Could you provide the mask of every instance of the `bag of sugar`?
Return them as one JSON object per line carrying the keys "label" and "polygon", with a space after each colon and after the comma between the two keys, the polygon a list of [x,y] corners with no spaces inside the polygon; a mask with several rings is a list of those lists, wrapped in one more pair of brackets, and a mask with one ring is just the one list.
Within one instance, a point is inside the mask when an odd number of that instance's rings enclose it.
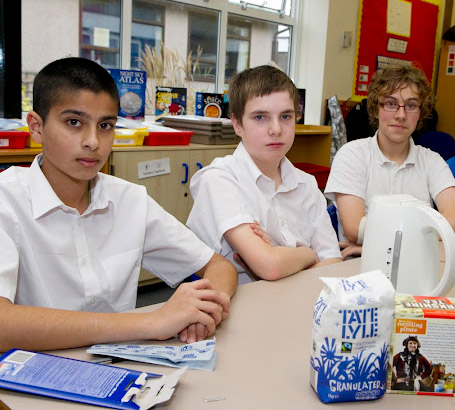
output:
{"label": "bag of sugar", "polygon": [[325,403],[348,401],[370,400],[379,398],[385,393],[389,350],[394,311],[394,297],[395,291],[392,284],[381,271],[377,270],[346,278],[320,278],[325,284],[314,307],[313,320],[313,338],[311,359],[310,380],[321,401]]}

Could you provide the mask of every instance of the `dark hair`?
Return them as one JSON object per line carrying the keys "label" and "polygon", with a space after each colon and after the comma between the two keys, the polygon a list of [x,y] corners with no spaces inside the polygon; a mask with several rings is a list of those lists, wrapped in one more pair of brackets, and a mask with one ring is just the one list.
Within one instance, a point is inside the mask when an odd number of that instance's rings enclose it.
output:
{"label": "dark hair", "polygon": [[431,92],[431,87],[423,71],[416,67],[412,66],[396,66],[377,71],[373,74],[371,82],[368,88],[368,94],[367,105],[370,122],[378,128],[378,116],[380,100],[385,97],[389,96],[398,90],[413,85],[416,87],[420,100],[420,114],[417,128],[420,128],[424,120],[430,116],[433,106],[433,100]]}
{"label": "dark hair", "polygon": [[402,341],[403,346],[408,347],[408,343],[411,341],[413,341],[417,343],[419,348],[421,347],[420,341],[418,340],[417,336],[413,336],[411,335]]}
{"label": "dark hair", "polygon": [[45,122],[51,107],[58,103],[64,93],[76,92],[83,90],[87,90],[97,94],[103,92],[108,94],[119,106],[119,96],[118,89],[112,77],[107,70],[98,64],[90,60],[77,57],[70,57],[54,61],[44,67],[35,77],[33,87],[33,109],[42,119]]}
{"label": "dark hair", "polygon": [[289,77],[281,70],[269,65],[264,65],[248,69],[236,75],[231,81],[229,87],[229,104],[230,114],[234,116],[238,122],[242,125],[242,119],[246,104],[251,98],[258,97],[269,95],[276,92],[288,91],[294,103],[294,109],[297,114],[298,109],[299,95],[297,88]]}

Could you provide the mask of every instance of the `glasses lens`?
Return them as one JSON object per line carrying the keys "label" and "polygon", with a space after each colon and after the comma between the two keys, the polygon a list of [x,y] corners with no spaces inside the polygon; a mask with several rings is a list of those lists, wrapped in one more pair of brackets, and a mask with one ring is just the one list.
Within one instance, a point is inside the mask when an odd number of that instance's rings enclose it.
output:
{"label": "glasses lens", "polygon": [[419,111],[420,107],[420,106],[413,104],[409,104],[405,106],[405,111],[408,113],[415,113]]}

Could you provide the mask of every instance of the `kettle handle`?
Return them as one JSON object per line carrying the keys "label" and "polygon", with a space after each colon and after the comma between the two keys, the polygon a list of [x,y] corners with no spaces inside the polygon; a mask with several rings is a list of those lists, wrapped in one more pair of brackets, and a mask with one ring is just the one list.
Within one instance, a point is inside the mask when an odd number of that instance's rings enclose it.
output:
{"label": "kettle handle", "polygon": [[454,262],[455,252],[455,233],[448,221],[437,211],[427,206],[423,206],[419,207],[427,216],[425,223],[429,224],[423,228],[422,227],[423,232],[429,232],[435,230],[441,238],[444,247],[445,255],[445,266],[443,274],[435,288],[429,294],[424,296],[444,296],[450,291],[455,284],[455,266]]}

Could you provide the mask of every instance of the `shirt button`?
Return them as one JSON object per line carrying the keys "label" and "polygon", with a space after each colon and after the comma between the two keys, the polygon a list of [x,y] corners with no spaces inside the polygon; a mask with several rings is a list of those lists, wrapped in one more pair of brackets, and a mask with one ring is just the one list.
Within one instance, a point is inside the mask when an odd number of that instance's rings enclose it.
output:
{"label": "shirt button", "polygon": [[89,301],[90,304],[93,305],[96,303],[96,299],[95,298],[91,298]]}
{"label": "shirt button", "polygon": [[83,266],[86,266],[87,264],[87,259],[83,258],[80,263],[82,267]]}
{"label": "shirt button", "polygon": [[281,220],[280,223],[281,227],[285,227],[286,225],[286,224],[284,220]]}

